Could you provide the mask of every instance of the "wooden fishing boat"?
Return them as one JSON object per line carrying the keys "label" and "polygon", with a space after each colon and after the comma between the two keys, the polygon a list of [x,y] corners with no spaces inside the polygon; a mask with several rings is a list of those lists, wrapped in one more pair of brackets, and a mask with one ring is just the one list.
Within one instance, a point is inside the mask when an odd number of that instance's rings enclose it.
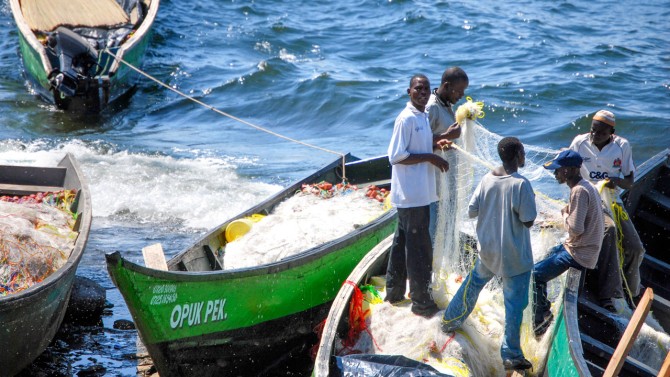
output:
{"label": "wooden fishing boat", "polygon": [[0,195],[22,196],[40,192],[51,192],[75,189],[77,194],[69,210],[77,215],[73,229],[78,234],[72,250],[65,264],[42,281],[20,291],[0,297],[0,364],[2,368],[0,374],[12,376],[19,372],[41,354],[50,342],[57,331],[65,314],[76,270],[86,246],[91,224],[91,200],[87,182],[74,158],[68,153],[56,167],[9,166],[5,165],[0,166]]}
{"label": "wooden fishing boat", "polygon": [[[271,373],[274,367],[290,354],[291,350],[304,348],[306,339],[315,342],[314,328],[325,319],[331,303],[345,278],[369,250],[395,230],[395,210],[390,210],[344,236],[269,264],[223,271],[221,253],[225,245],[225,230],[231,222],[257,214],[268,215],[280,203],[295,194],[305,183],[342,182],[342,163],[340,159],[211,230],[192,246],[167,261],[167,270],[148,268],[128,261],[117,252],[106,256],[109,273],[125,299],[143,342],[161,376],[261,375]],[[360,187],[373,184],[386,188],[390,187],[391,168],[387,156],[364,160],[347,155],[345,169],[347,182]]]}
{"label": "wooden fishing boat", "polygon": [[[625,319],[616,317],[599,306],[584,292],[584,278],[581,272],[571,268],[567,273],[563,296],[553,329],[550,351],[538,375],[562,377],[567,376],[602,376],[625,329]],[[666,333],[670,333],[670,258],[662,246],[670,244],[670,235],[667,231],[670,227],[670,148],[642,164],[638,169],[638,176],[633,187],[622,194],[626,208],[636,226],[647,252],[641,267],[642,285],[654,289],[654,299],[651,310]],[[389,237],[366,255],[347,278],[348,284],[343,285],[333,302],[320,341],[313,374],[320,377],[341,375],[335,357],[335,342],[346,338],[349,328],[349,309],[356,286],[368,284],[373,276],[385,276],[392,237]],[[620,376],[658,376],[658,371],[628,355]]]}
{"label": "wooden fishing boat", "polygon": [[20,51],[24,64],[25,73],[35,91],[49,102],[55,104],[58,108],[89,113],[99,112],[116,99],[129,92],[135,84],[137,73],[114,57],[113,54],[136,67],[141,66],[159,6],[160,0],[135,0],[125,1],[105,0],[10,0],[10,5],[18,30]]}

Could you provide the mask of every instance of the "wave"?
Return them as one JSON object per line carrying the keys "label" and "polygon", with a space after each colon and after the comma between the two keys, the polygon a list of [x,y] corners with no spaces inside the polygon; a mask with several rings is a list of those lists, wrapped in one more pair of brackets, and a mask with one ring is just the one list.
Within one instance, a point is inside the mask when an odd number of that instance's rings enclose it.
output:
{"label": "wave", "polygon": [[238,168],[256,164],[253,159],[242,157],[226,157],[208,156],[207,151],[189,150],[174,150],[185,157],[175,157],[158,153],[117,150],[115,146],[100,141],[88,142],[77,140],[56,142],[45,140],[37,140],[26,143],[16,140],[0,141],[0,163],[15,165],[50,166],[55,164],[67,153],[73,154],[80,164],[90,186],[94,217],[107,219],[120,223],[176,223],[191,229],[208,229],[239,213],[280,189],[279,185],[260,182],[238,173]]}

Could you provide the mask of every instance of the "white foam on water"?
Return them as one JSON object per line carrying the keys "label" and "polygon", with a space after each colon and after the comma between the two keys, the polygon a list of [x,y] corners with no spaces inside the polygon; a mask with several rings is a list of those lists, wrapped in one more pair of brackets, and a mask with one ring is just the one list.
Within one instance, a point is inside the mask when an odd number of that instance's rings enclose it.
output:
{"label": "white foam on water", "polygon": [[132,152],[127,150],[117,150],[115,146],[100,142],[86,142],[79,140],[70,140],[53,145],[48,142],[39,140],[26,143],[15,141],[0,141],[0,163],[16,165],[53,166],[69,152],[77,159],[89,183],[94,217],[106,217],[127,223],[181,223],[185,228],[202,229],[211,228],[241,212],[281,189],[281,186],[252,180],[237,173],[238,167],[253,165],[253,160],[235,157],[215,157],[196,151],[188,157],[178,158],[155,153]]}

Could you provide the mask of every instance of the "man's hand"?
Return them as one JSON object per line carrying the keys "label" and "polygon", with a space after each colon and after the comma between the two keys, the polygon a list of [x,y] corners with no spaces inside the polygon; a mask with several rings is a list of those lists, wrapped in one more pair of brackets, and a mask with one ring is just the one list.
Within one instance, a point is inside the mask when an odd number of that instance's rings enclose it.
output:
{"label": "man's hand", "polygon": [[432,158],[431,156],[430,163],[431,163],[443,172],[444,172],[448,171],[449,167],[449,163],[441,157],[437,155],[433,154],[431,154]]}
{"label": "man's hand", "polygon": [[446,131],[442,134],[440,136],[445,138],[449,140],[453,140],[459,138],[461,135],[462,129],[459,123],[455,122],[453,124],[448,127],[447,131]]}
{"label": "man's hand", "polygon": [[436,142],[436,145],[442,149],[443,150],[447,149],[447,150],[451,148],[452,142],[446,139],[441,139]]}

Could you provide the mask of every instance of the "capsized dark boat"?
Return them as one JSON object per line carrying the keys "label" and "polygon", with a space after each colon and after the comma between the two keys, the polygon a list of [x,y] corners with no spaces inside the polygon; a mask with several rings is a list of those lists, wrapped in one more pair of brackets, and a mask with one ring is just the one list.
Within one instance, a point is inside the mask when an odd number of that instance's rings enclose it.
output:
{"label": "capsized dark boat", "polygon": [[[7,376],[15,375],[28,365],[43,352],[56,333],[64,317],[78,265],[82,257],[87,241],[92,220],[91,200],[88,184],[73,156],[67,154],[56,167],[44,167],[0,165],[0,196],[24,197],[35,193],[56,192],[63,190],[76,190],[76,195],[69,209],[76,217],[73,229],[78,234],[73,247],[65,264],[41,281],[22,290],[6,295],[0,295],[0,358],[0,375]],[[42,251],[34,249],[35,254]],[[0,282],[5,286],[8,282]]]}
{"label": "capsized dark boat", "polygon": [[[131,262],[117,252],[106,256],[108,271],[122,294],[134,319],[141,338],[161,376],[272,375],[274,368],[293,352],[307,353],[308,342],[315,342],[314,328],[325,319],[331,303],[345,278],[366,253],[395,230],[395,210],[389,210],[343,236],[269,264],[231,270],[221,269],[226,245],[225,229],[234,221],[256,215],[268,215],[282,202],[301,190],[302,185],[324,181],[335,183],[343,180],[342,158],[332,163],[213,229],[186,250],[167,261],[167,270],[147,268]],[[360,187],[375,185],[382,188],[390,188],[391,168],[387,156],[363,160],[347,155],[345,169],[348,183]]]}
{"label": "capsized dark boat", "polygon": [[159,6],[160,0],[135,0],[125,1],[105,0],[10,0],[10,5],[18,30],[20,51],[27,77],[38,94],[61,109],[89,113],[99,112],[115,100],[130,92],[135,84],[137,73],[114,57],[113,54],[136,67],[141,67]]}

